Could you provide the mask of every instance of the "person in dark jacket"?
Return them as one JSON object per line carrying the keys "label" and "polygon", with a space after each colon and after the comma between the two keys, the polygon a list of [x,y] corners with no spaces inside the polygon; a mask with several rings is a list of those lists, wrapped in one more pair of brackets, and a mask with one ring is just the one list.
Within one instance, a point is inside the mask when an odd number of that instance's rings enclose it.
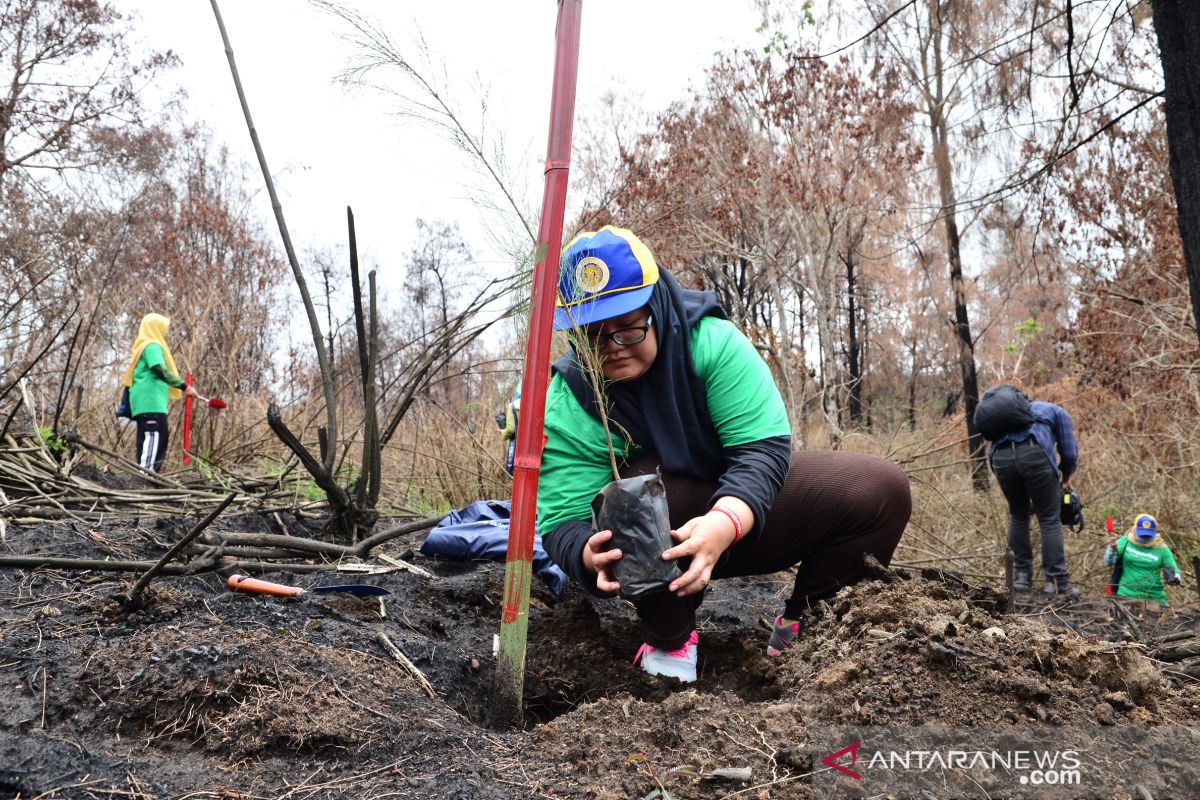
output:
{"label": "person in dark jacket", "polygon": [[140,323],[138,335],[131,349],[131,360],[119,383],[129,388],[130,413],[137,426],[136,448],[138,464],[144,469],[156,472],[160,471],[164,462],[169,438],[167,414],[169,403],[183,396],[199,397],[197,391],[180,377],[166,339],[170,322],[167,317],[153,312],[144,316]]}
{"label": "person in dark jacket", "polygon": [[1078,588],[1071,586],[1064,548],[1061,513],[1064,491],[1070,490],[1070,479],[1077,469],[1079,452],[1070,415],[1060,406],[1045,401],[1032,401],[1030,407],[1034,423],[998,436],[990,448],[989,461],[1009,508],[1008,545],[1014,555],[1014,589],[1026,591],[1032,589],[1033,559],[1031,540],[1031,511],[1036,514],[1041,534],[1042,563],[1045,593],[1074,599],[1082,595]]}
{"label": "person in dark jacket", "polygon": [[751,342],[726,317],[712,292],[684,291],[669,272],[659,268],[647,246],[628,230],[610,226],[576,236],[561,258],[556,329],[572,331],[572,349],[555,363],[546,401],[545,443],[538,497],[538,530],[549,555],[594,597],[612,597],[622,589],[612,571],[623,552],[609,548],[612,530],[592,530],[590,502],[613,478],[608,438],[586,363],[596,362],[603,377],[604,414],[622,477],[662,472],[674,544],[660,557],[679,562],[682,572],[663,591],[633,598],[646,640],[635,658],[648,673],[695,681],[698,649],[695,614],[710,580],[773,573],[798,565],[793,590],[769,635],[768,654],[775,655],[796,639],[802,610],[862,577],[866,552],[887,565],[911,514],[911,494],[906,475],[896,464],[867,455],[835,452],[793,452],[787,411],[769,369]]}

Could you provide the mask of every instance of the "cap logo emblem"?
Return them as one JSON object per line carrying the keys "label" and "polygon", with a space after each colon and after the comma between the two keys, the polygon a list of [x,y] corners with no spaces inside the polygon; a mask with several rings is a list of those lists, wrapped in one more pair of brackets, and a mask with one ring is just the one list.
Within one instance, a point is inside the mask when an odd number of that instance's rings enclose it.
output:
{"label": "cap logo emblem", "polygon": [[602,290],[608,285],[610,278],[610,270],[605,262],[593,256],[589,256],[579,261],[575,269],[575,286],[581,293],[593,294]]}

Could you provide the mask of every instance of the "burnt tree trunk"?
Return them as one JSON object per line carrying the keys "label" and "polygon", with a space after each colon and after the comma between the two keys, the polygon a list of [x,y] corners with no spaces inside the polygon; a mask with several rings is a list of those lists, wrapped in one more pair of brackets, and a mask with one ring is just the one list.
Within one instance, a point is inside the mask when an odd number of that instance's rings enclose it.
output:
{"label": "burnt tree trunk", "polygon": [[220,12],[217,0],[210,0],[222,39],[234,84],[257,158],[264,178],[268,193],[290,267],[305,308],[321,374],[325,403],[326,421],[325,432],[322,436],[322,466],[325,472],[333,471],[337,439],[337,431],[335,381],[314,305],[302,270],[298,262],[271,174],[250,111],[237,68],[231,43]]}
{"label": "burnt tree trunk", "polygon": [[331,514],[326,528],[336,534],[357,542],[360,535],[368,535],[378,518],[376,510],[355,503],[349,492],[338,483],[333,473],[325,469],[322,463],[316,460],[295,434],[287,426],[277,405],[273,402],[268,405],[267,418],[269,427],[276,435],[297,457],[321,490],[325,491]]}
{"label": "burnt tree trunk", "polygon": [[856,301],[857,285],[857,276],[852,252],[843,261],[846,268],[847,294],[848,306],[847,321],[849,392],[848,400],[850,421],[853,426],[861,426],[863,419],[862,390],[862,370],[861,347],[857,325],[858,310]]}
{"label": "burnt tree trunk", "polygon": [[908,399],[907,420],[910,431],[915,432],[917,424],[917,385],[919,373],[917,354],[917,344],[914,340],[909,346],[910,360],[910,372],[908,382]]}
{"label": "burnt tree trunk", "polygon": [[949,149],[947,120],[944,113],[946,96],[943,81],[944,73],[940,10],[936,0],[929,0],[930,21],[934,29],[930,38],[933,49],[933,91],[926,95],[927,109],[933,145],[933,156],[940,196],[940,215],[943,222],[955,309],[955,333],[958,344],[959,362],[973,484],[977,491],[987,491],[988,485],[984,439],[975,426],[973,418],[979,395],[973,340],[971,333],[960,247],[960,236],[957,221],[957,204],[953,183],[953,172]]}
{"label": "burnt tree trunk", "polygon": [[1200,4],[1193,0],[1154,0],[1152,7],[1164,76],[1166,125],[1170,159],[1170,170],[1176,201],[1178,220],[1188,278],[1194,325],[1200,337]]}

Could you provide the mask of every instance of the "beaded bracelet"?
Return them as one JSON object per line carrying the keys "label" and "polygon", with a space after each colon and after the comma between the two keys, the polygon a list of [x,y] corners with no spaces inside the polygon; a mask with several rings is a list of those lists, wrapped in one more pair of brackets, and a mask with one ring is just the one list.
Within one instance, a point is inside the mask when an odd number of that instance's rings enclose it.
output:
{"label": "beaded bracelet", "polygon": [[733,523],[735,531],[735,535],[734,544],[743,537],[743,527],[740,519],[734,512],[727,508],[718,505],[711,508],[711,511],[715,511],[726,515]]}

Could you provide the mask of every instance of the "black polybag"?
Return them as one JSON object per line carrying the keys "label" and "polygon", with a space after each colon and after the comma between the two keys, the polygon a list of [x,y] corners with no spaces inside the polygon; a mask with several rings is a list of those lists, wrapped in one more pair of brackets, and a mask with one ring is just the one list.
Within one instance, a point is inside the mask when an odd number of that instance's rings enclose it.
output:
{"label": "black polybag", "polygon": [[634,598],[665,590],[669,583],[681,573],[677,561],[664,561],[661,553],[673,546],[665,488],[660,475],[652,474],[612,481],[597,494],[591,503],[593,531],[612,530],[612,536],[607,549],[620,548],[623,556],[612,564],[613,577],[620,583],[622,596]]}

